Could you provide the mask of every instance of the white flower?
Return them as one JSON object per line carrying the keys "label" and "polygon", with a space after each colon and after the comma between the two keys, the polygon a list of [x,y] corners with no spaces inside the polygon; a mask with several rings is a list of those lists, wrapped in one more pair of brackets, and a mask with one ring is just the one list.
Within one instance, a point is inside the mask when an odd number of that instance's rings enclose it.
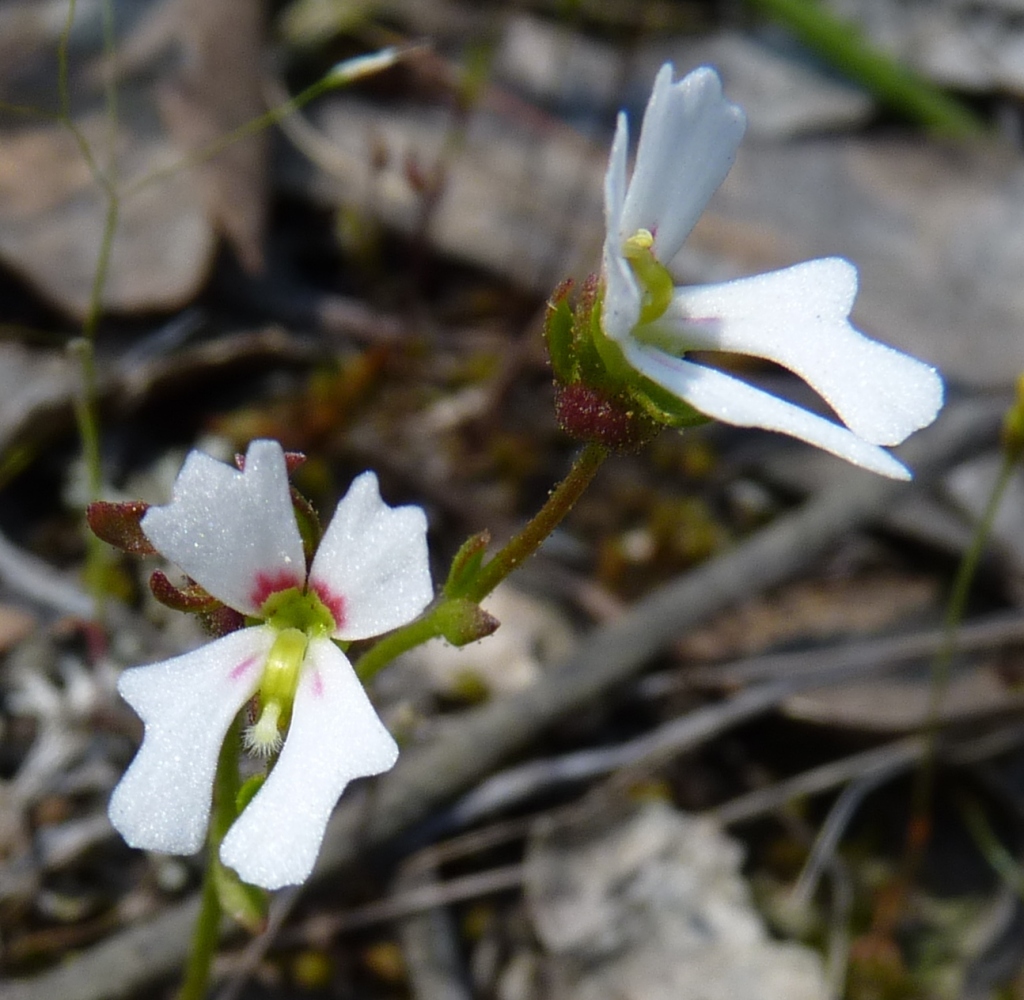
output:
{"label": "white flower", "polygon": [[170,853],[195,853],[203,844],[210,815],[212,786],[220,747],[237,712],[255,694],[262,714],[247,733],[247,745],[265,753],[275,752],[279,724],[288,724],[282,749],[265,783],[229,830],[219,856],[248,883],[270,888],[302,882],[312,870],[330,813],[350,779],[386,772],[397,759],[398,747],[377,716],[345,655],[332,640],[358,640],[386,632],[414,618],[432,598],[423,510],[411,506],[391,508],[381,500],[373,472],[359,476],[339,504],[307,574],[302,544],[291,501],[284,455],[277,441],[253,441],[241,472],[196,451],[189,455],[175,483],[171,504],[148,510],[141,527],[154,546],[214,596],[242,614],[262,621],[174,659],[125,671],[117,687],[146,724],[143,746],[112,796],[109,818],[131,846]]}
{"label": "white flower", "polygon": [[[675,288],[665,266],[670,263],[730,167],[746,126],[742,111],[724,98],[718,76],[711,68],[699,68],[673,84],[670,63],[659,71],[644,117],[633,174],[626,185],[628,132],[625,114],[620,114],[605,181],[606,238],[603,257],[605,286],[602,328],[631,367],[704,415],[742,426],[756,426],[789,434],[862,466],[894,478],[910,478],[907,469],[879,446],[896,444],[934,419],[943,401],[942,381],[934,368],[863,336],[847,319],[857,290],[856,268],[843,258],[819,259],[759,276],[713,285]],[[775,361],[800,375],[831,405],[847,427],[818,416],[702,363],[682,359],[691,350],[737,352]]]}

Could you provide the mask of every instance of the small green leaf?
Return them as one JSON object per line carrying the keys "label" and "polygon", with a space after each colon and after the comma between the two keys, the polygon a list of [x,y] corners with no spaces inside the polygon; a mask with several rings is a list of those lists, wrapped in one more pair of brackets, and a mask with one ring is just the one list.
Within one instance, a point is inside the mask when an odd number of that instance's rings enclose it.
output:
{"label": "small green leaf", "polygon": [[444,596],[451,598],[463,596],[472,584],[480,568],[491,537],[489,531],[485,530],[470,537],[460,548],[453,559],[443,591]]}
{"label": "small green leaf", "polygon": [[236,816],[240,814],[254,797],[262,786],[266,779],[266,775],[262,774],[255,774],[248,778],[241,786],[236,796],[235,801]]}
{"label": "small green leaf", "polygon": [[221,910],[253,934],[261,933],[265,929],[269,897],[266,891],[243,882],[233,870],[225,866],[218,860],[214,860],[214,881]]}

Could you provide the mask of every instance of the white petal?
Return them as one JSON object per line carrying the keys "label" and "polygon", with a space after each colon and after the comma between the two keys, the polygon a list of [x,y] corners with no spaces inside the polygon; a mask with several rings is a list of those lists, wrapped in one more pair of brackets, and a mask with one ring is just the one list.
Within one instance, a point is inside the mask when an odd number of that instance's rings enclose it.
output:
{"label": "white petal", "polygon": [[875,444],[894,445],[935,419],[943,399],[943,385],[938,373],[926,364],[864,336],[847,321],[858,286],[855,266],[838,257],[811,261],[779,271],[722,284],[678,289],[672,306],[655,327],[673,331],[676,346],[738,352],[772,360],[799,374],[827,400],[854,433]]}
{"label": "white petal", "polygon": [[745,129],[745,117],[741,109],[724,98],[718,74],[709,67],[698,68],[676,83],[672,83],[673,66],[665,63],[658,74],[644,116],[635,164],[620,221],[619,238],[621,243],[642,227],[653,233],[655,256],[666,266],[677,253],[711,197],[728,173]]}
{"label": "white petal", "polygon": [[206,834],[217,759],[224,737],[235,715],[257,687],[275,633],[263,626],[237,631],[186,654],[158,663],[129,669],[120,676],[118,691],[145,722],[145,736],[140,750],[113,793],[109,808],[110,820],[130,846],[175,854],[192,854],[202,846]]}
{"label": "white petal", "polygon": [[616,247],[621,247],[619,236],[621,228],[621,217],[626,194],[626,185],[628,146],[628,121],[625,113],[620,111],[616,123],[616,129],[610,153],[604,184],[604,204],[606,229],[609,234],[613,234]]}
{"label": "white petal", "polygon": [[625,195],[628,137],[628,126],[625,114],[620,112],[605,178],[605,206],[606,232],[603,255],[605,285],[602,309],[602,325],[606,334],[614,340],[621,340],[628,336],[639,319],[641,296],[634,274],[622,254],[621,217]]}
{"label": "white petal", "polygon": [[354,480],[347,494],[342,498],[318,548],[310,573],[310,587],[317,592],[334,614],[337,627],[335,637],[350,640],[377,635],[410,621],[429,603],[433,595],[429,569],[426,537],[427,523],[423,509],[413,506],[389,507],[380,497],[376,475],[366,472]]}
{"label": "white petal", "polygon": [[305,583],[305,566],[302,544],[292,508],[283,451],[276,441],[261,440],[250,443],[243,473],[196,450],[190,453],[175,483],[171,504],[150,509],[142,520],[142,529],[156,549],[228,606],[247,614],[255,614],[271,592]]}
{"label": "white petal", "polygon": [[294,704],[292,721],[280,756],[265,783],[229,831],[221,847],[220,858],[248,883],[270,889],[303,882],[312,871],[330,814],[346,785],[354,778],[378,774],[391,768],[398,757],[398,747],[379,719],[347,659],[329,639],[312,640]]}
{"label": "white petal", "polygon": [[636,369],[704,414],[738,426],[758,427],[788,434],[872,471],[897,479],[911,479],[909,471],[886,451],[868,442],[841,426],[721,372],[667,355],[658,349],[634,344],[624,345],[627,358]]}
{"label": "white petal", "polygon": [[641,294],[635,275],[624,257],[607,246],[604,255],[604,274],[605,282],[601,319],[603,332],[612,340],[620,342],[630,337],[640,318]]}

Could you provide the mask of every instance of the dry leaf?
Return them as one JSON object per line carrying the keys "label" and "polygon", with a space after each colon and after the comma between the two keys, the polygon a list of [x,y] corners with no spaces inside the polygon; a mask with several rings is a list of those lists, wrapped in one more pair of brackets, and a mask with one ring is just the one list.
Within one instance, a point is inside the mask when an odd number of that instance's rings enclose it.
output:
{"label": "dry leaf", "polygon": [[[0,142],[0,256],[53,303],[79,318],[87,311],[103,237],[107,204],[70,131],[58,124],[7,133]],[[203,281],[211,262],[215,243],[202,206],[186,176],[178,172],[122,200],[103,303],[109,311],[121,312],[177,308],[189,300]],[[122,121],[113,144],[122,187],[157,169],[168,166],[177,156],[166,140]],[[110,127],[104,116],[98,113],[80,122],[81,132],[101,157],[109,149]]]}
{"label": "dry leaf", "polygon": [[[261,94],[261,76],[265,14],[261,0],[179,0],[181,42],[186,53],[178,80],[161,88],[159,101],[166,123],[177,143],[190,154],[197,154],[236,129],[259,116],[264,109]],[[267,134],[265,130],[233,142],[216,155],[190,168],[202,191],[213,223],[227,238],[243,266],[250,272],[262,271],[267,189]]]}

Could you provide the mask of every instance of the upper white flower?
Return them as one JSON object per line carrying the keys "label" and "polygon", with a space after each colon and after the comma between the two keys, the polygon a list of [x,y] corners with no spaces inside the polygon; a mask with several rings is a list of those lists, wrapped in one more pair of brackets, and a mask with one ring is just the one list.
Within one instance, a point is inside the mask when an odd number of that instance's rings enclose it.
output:
{"label": "upper white flower", "polygon": [[141,524],[152,545],[224,604],[264,623],[243,628],[194,651],[166,661],[125,671],[117,688],[145,722],[145,741],[113,795],[109,809],[112,822],[131,846],[171,853],[195,853],[203,844],[210,814],[212,785],[221,744],[239,709],[257,693],[262,714],[250,731],[250,742],[276,751],[277,725],[288,727],[283,747],[267,779],[224,838],[219,857],[248,883],[270,888],[302,882],[312,870],[330,813],[349,780],[389,770],[397,758],[398,747],[377,716],[349,662],[333,640],[357,640],[383,633],[414,618],[432,598],[423,510],[410,506],[391,508],[381,500],[373,472],[359,476],[339,504],[308,571],[291,500],[284,455],[277,441],[255,441],[250,445],[242,472],[194,450],[176,480],[170,505],[149,509]]}
{"label": "upper white flower", "polygon": [[[605,181],[606,238],[603,256],[605,285],[602,330],[638,372],[707,416],[742,426],[755,426],[787,433],[864,467],[895,478],[910,478],[907,469],[879,445],[895,445],[934,419],[944,399],[941,378],[932,367],[864,336],[848,322],[857,287],[857,269],[843,258],[819,259],[759,276],[714,285],[674,287],[666,269],[729,170],[745,128],[744,112],[724,98],[717,73],[703,66],[675,83],[671,64],[659,71],[644,117],[633,173],[627,184],[628,125],[624,114],[620,114]],[[701,363],[682,359],[691,350],[738,352],[774,361],[802,376],[831,406],[847,426],[825,419]]]}

